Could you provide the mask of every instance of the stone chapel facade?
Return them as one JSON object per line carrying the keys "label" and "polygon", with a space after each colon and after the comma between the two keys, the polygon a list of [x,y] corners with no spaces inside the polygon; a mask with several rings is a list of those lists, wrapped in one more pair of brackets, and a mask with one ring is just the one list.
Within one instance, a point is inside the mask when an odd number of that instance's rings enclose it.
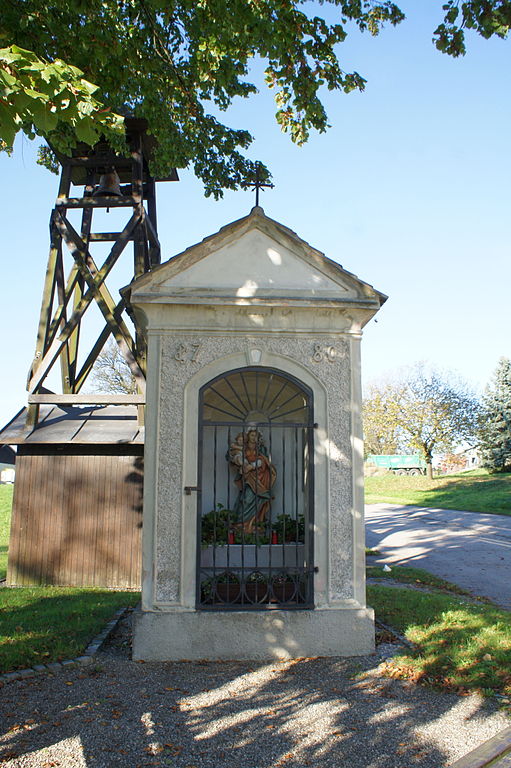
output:
{"label": "stone chapel facade", "polygon": [[366,605],[360,364],[361,331],[387,298],[328,258],[256,207],[249,215],[229,225],[135,281],[125,290],[148,340],[148,364],[145,457],[142,608],[136,618],[133,658],[151,660],[288,658],[315,655],[355,655],[370,652],[374,645],[373,610]]}

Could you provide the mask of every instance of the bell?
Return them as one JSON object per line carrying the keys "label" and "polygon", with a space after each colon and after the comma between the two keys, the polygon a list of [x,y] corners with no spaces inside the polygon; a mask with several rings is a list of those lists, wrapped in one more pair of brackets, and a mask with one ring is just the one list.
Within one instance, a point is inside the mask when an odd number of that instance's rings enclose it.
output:
{"label": "bell", "polygon": [[93,193],[93,197],[99,197],[122,196],[122,192],[120,186],[120,179],[115,169],[101,175],[98,187],[96,189]]}

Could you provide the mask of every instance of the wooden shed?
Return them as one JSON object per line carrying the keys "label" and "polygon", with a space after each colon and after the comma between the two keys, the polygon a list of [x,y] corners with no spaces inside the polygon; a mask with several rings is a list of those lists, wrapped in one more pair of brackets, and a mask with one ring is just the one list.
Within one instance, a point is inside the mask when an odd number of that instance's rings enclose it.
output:
{"label": "wooden shed", "polygon": [[26,410],[22,410],[0,433],[0,442],[18,446],[7,580],[9,586],[52,585],[95,586],[129,589],[140,589],[144,428],[138,424],[136,405],[118,405],[75,407],[41,405],[38,426],[27,429]]}

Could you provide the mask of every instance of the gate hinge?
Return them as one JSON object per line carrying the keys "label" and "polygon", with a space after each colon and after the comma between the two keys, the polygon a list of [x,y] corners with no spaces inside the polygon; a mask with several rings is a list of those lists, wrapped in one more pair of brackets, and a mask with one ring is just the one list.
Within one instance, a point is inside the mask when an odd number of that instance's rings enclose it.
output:
{"label": "gate hinge", "polygon": [[185,494],[187,495],[191,495],[191,492],[194,491],[199,491],[199,488],[196,486],[185,486],[184,489]]}

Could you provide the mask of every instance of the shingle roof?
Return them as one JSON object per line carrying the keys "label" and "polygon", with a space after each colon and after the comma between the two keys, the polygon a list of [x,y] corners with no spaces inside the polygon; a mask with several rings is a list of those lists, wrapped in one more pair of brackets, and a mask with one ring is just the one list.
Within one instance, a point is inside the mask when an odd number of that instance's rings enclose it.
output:
{"label": "shingle roof", "polygon": [[43,405],[40,408],[39,422],[35,428],[26,428],[26,408],[22,409],[0,432],[0,444],[33,444],[60,444],[64,443],[79,444],[144,444],[144,428],[137,423],[137,407],[132,405],[118,405],[74,407]]}

